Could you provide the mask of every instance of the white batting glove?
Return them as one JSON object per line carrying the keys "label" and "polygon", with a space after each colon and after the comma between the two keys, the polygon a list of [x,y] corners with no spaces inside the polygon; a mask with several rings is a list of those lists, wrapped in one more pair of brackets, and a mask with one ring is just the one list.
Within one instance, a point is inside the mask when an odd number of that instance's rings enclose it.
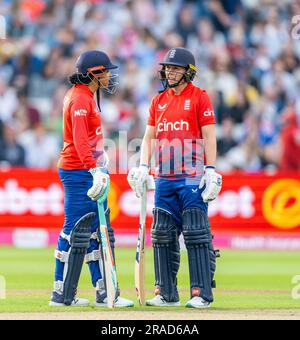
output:
{"label": "white batting glove", "polygon": [[144,183],[148,182],[149,174],[149,167],[146,165],[140,165],[137,169],[137,167],[131,169],[127,177],[128,182],[130,186],[135,193],[138,198],[142,197]]}
{"label": "white batting glove", "polygon": [[101,198],[104,193],[106,188],[107,188],[109,177],[108,175],[102,172],[100,168],[94,168],[89,170],[89,171],[93,176],[93,186],[88,190],[87,194],[93,201],[97,201]]}
{"label": "white batting glove", "polygon": [[202,194],[203,201],[206,203],[212,201],[217,198],[217,197],[221,190],[222,186],[222,177],[220,174],[216,173],[214,168],[212,167],[205,167],[205,172],[200,182],[199,188],[202,189],[206,184],[206,187]]}

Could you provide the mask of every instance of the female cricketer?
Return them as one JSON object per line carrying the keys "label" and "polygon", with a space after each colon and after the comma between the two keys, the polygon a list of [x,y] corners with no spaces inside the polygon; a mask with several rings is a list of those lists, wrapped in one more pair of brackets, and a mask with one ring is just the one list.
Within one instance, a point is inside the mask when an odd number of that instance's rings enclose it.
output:
{"label": "female cricketer", "polygon": [[[174,48],[168,52],[161,64],[160,78],[165,89],[153,98],[151,105],[149,118],[141,149],[140,167],[131,169],[128,175],[128,181],[137,196],[141,197],[143,185],[149,176],[149,166],[154,148],[157,162],[155,205],[153,212],[153,222],[151,232],[154,256],[155,278],[155,297],[145,302],[151,306],[179,306],[180,302],[177,287],[177,275],[180,263],[180,249],[178,240],[179,234],[183,235],[188,254],[190,279],[190,300],[186,303],[186,307],[197,308],[209,308],[213,300],[213,294],[216,253],[213,248],[210,224],[208,218],[208,202],[214,200],[221,190],[222,178],[215,170],[216,153],[215,117],[213,108],[209,97],[205,91],[193,85],[193,81],[197,71],[194,57],[191,52],[183,48]],[[155,148],[152,144],[155,139]]]}
{"label": "female cricketer", "polygon": [[[58,240],[57,249],[55,253],[56,263],[54,288],[49,306],[66,306],[66,295],[70,294],[66,290],[71,289],[74,297],[68,305],[77,306],[89,306],[89,301],[85,299],[76,298],[77,283],[75,277],[79,278],[84,256],[89,266],[93,286],[96,290],[96,306],[105,306],[107,297],[103,275],[103,262],[101,258],[100,242],[98,229],[99,223],[97,201],[104,193],[108,183],[107,158],[103,148],[103,138],[99,106],[100,94],[100,88],[114,94],[117,84],[116,75],[112,75],[111,70],[118,68],[111,63],[110,59],[104,52],[93,50],[81,54],[76,63],[76,72],[68,79],[73,86],[67,93],[64,99],[63,116],[63,134],[64,144],[58,164],[59,174],[64,190],[65,220],[63,228]],[[110,225],[109,210],[105,201],[106,217],[112,250],[114,249],[114,233]],[[119,292],[115,303],[115,307],[133,307],[133,302],[120,297]],[[97,96],[97,104],[94,98],[95,92]]]}

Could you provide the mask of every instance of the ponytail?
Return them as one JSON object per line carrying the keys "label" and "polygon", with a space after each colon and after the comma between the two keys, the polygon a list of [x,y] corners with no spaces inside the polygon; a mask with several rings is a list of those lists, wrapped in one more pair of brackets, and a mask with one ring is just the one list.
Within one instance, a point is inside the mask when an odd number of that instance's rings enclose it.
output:
{"label": "ponytail", "polygon": [[84,75],[76,73],[72,74],[74,75],[69,76],[69,78],[68,79],[70,84],[74,85],[79,84],[88,85],[92,80],[92,78],[88,75]]}

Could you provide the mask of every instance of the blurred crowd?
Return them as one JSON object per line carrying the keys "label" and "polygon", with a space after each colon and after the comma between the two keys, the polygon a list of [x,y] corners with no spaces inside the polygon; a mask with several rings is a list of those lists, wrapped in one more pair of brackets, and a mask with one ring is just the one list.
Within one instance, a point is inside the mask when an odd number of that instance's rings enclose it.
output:
{"label": "blurred crowd", "polygon": [[67,79],[74,71],[75,62],[80,53],[89,49],[103,49],[120,67],[118,71],[120,84],[118,95],[112,96],[102,95],[101,106],[105,137],[118,140],[119,131],[128,131],[128,141],[142,137],[147,119],[150,99],[160,88],[157,71],[159,63],[168,49],[181,46],[188,48],[195,54],[199,71],[195,84],[207,90],[212,99],[217,117],[218,155],[218,168],[222,171],[240,170],[249,172],[268,171],[300,171],[300,29],[298,38],[296,22],[291,19],[300,14],[300,0],[294,0],[120,0],[0,0],[0,13],[6,20],[6,39],[0,40],[0,166],[55,167],[62,144],[62,100],[69,86]]}

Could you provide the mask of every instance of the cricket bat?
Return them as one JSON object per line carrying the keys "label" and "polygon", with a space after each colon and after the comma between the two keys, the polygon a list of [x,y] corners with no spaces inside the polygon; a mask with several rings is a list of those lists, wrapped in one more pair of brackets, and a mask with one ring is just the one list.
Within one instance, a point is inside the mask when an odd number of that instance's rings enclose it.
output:
{"label": "cricket bat", "polygon": [[136,253],[135,268],[135,287],[138,301],[140,305],[145,305],[145,252],[146,230],[146,225],[147,203],[147,190],[154,190],[155,185],[153,177],[149,176],[149,181],[143,185],[143,191],[140,203],[140,223],[138,237]]}
{"label": "cricket bat", "polygon": [[98,201],[98,209],[100,226],[101,244],[102,251],[104,272],[106,285],[107,297],[107,304],[108,308],[113,308],[115,304],[115,300],[116,298],[118,285],[116,269],[115,263],[112,252],[109,239],[107,226],[104,207],[104,202],[107,197],[109,189],[109,181],[107,187],[105,194]]}

